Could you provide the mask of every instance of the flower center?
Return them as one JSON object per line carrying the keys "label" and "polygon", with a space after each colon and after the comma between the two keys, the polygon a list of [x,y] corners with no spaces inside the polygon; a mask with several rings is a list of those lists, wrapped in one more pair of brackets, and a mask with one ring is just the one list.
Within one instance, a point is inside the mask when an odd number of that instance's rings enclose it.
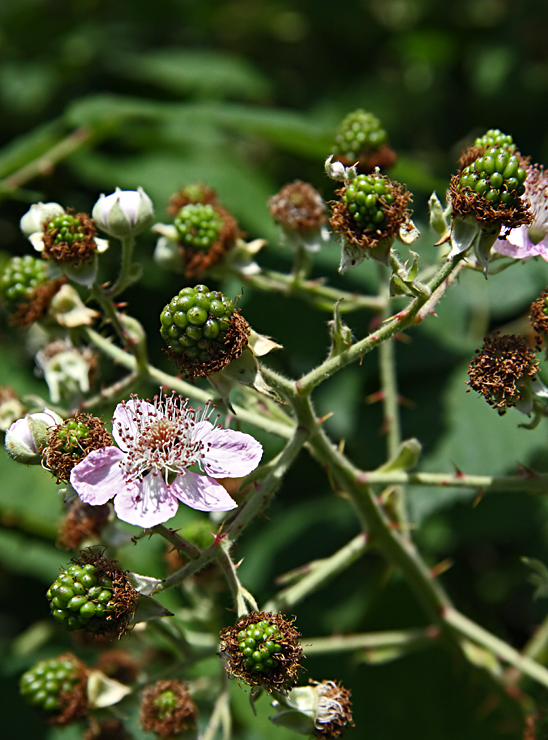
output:
{"label": "flower center", "polygon": [[178,431],[177,423],[168,419],[164,418],[151,424],[150,428],[143,434],[143,443],[154,449],[161,450],[168,445],[177,441]]}

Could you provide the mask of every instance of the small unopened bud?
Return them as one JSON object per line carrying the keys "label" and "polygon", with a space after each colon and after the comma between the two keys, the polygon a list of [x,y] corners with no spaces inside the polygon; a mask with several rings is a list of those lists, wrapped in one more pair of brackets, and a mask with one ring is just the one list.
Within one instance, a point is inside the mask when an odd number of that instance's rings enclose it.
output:
{"label": "small unopened bud", "polygon": [[140,186],[136,191],[123,191],[117,188],[115,192],[107,196],[102,194],[93,209],[92,216],[97,226],[111,236],[122,238],[138,234],[148,227],[152,223],[154,211],[152,201]]}
{"label": "small unopened bud", "polygon": [[47,444],[50,428],[62,423],[62,418],[46,407],[43,412],[29,414],[25,417],[14,422],[7,431],[5,437],[5,447],[11,458],[18,462],[29,465],[41,463],[41,448]]}
{"label": "small unopened bud", "polygon": [[449,229],[445,216],[443,207],[436,193],[434,191],[430,197],[428,202],[430,214],[430,227],[441,237],[447,233]]}

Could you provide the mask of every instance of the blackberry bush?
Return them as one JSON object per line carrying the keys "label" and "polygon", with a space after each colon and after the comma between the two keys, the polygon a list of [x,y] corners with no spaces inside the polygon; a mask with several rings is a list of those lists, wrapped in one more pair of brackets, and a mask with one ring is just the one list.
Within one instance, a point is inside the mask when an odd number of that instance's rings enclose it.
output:
{"label": "blackberry bush", "polygon": [[168,345],[170,354],[188,375],[209,375],[239,357],[247,342],[249,328],[244,319],[235,312],[234,303],[217,291],[210,291],[206,284],[183,288],[164,308],[160,316],[161,334]]}

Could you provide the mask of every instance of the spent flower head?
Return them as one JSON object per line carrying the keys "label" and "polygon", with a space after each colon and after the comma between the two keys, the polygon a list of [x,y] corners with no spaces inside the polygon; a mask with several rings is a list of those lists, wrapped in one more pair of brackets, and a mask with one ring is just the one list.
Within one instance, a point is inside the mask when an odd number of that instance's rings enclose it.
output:
{"label": "spent flower head", "polygon": [[186,686],[176,679],[161,680],[147,687],[142,694],[140,721],[143,727],[147,731],[153,732],[163,738],[169,738],[179,735],[195,724],[198,713],[197,707],[189,694]]}
{"label": "spent flower head", "polygon": [[541,346],[548,336],[548,290],[544,290],[541,294],[531,305],[529,317],[531,325],[535,332],[536,348],[540,350]]}
{"label": "spent flower head", "polygon": [[532,381],[538,373],[538,363],[523,337],[515,335],[502,335],[498,332],[485,338],[482,350],[476,350],[476,355],[471,362],[468,370],[470,388],[483,395],[489,405],[497,409],[499,415],[503,415],[509,407],[516,407],[528,416],[533,406]]}
{"label": "spent flower head", "polygon": [[326,219],[326,205],[319,192],[311,184],[297,180],[283,186],[277,194],[269,199],[268,203],[269,209],[274,219],[281,229],[286,243],[295,248],[301,247],[310,252],[317,252],[323,243],[329,241],[329,233],[325,225]]}
{"label": "spent flower head", "polygon": [[68,483],[72,469],[93,451],[105,448],[112,444],[112,438],[110,434],[105,428],[101,419],[85,413],[80,413],[50,429],[47,445],[43,453],[43,464],[57,478],[57,482],[63,481]]}
{"label": "spent flower head", "polygon": [[293,688],[287,696],[280,696],[271,704],[281,712],[270,719],[274,723],[291,729],[301,734],[312,735],[326,740],[340,736],[348,725],[354,726],[351,709],[350,692],[335,681],[310,681],[310,685]]}
{"label": "spent flower head", "polygon": [[221,644],[220,651],[225,662],[225,667],[228,673],[247,685],[264,687],[269,693],[276,691],[285,694],[296,682],[301,667],[302,651],[300,642],[301,636],[293,625],[295,617],[287,618],[279,613],[261,612],[252,612],[248,615],[240,618],[234,627],[224,628],[220,634]]}
{"label": "spent flower head", "polygon": [[180,395],[156,396],[152,402],[134,398],[117,406],[113,418],[113,436],[118,446],[109,446],[93,451],[71,470],[70,481],[82,501],[91,505],[102,505],[114,498],[114,508],[119,518],[131,524],[148,528],[171,519],[176,513],[180,502],[200,511],[227,511],[238,506],[214,478],[246,476],[258,466],[262,453],[262,446],[250,435],[216,426],[209,420],[214,408],[208,404],[204,410],[194,411]]}

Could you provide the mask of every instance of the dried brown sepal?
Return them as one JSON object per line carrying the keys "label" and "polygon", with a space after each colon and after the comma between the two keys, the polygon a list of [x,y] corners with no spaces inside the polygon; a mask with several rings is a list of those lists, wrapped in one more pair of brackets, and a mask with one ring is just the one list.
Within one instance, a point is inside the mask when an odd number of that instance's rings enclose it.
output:
{"label": "dried brown sepal", "polygon": [[82,740],[133,740],[133,736],[128,732],[122,722],[115,719],[107,720],[102,722],[92,719]]}
{"label": "dried brown sepal", "polygon": [[351,692],[345,688],[339,683],[332,681],[317,682],[310,680],[311,684],[317,687],[318,705],[316,716],[314,736],[325,740],[341,736],[348,725],[355,726],[351,709]]}
{"label": "dried brown sepal", "polygon": [[70,509],[60,525],[57,543],[58,547],[68,550],[77,550],[84,541],[93,538],[99,538],[102,530],[108,522],[110,515],[110,508],[108,504],[94,506],[84,503],[76,498],[70,505]]}
{"label": "dried brown sepal", "polygon": [[[285,694],[295,685],[298,677],[299,671],[303,670],[301,663],[303,652],[300,642],[301,634],[293,625],[296,617],[287,617],[279,613],[263,612],[253,612],[239,619],[234,627],[227,627],[221,630],[220,636],[221,644],[220,651],[225,659],[225,667],[228,673],[246,685],[262,687],[269,693],[275,691]],[[275,639],[281,648],[280,652],[276,652],[272,656],[277,661],[277,665],[269,673],[253,672],[244,665],[245,658],[239,648],[238,633],[263,620],[277,627],[283,637]]]}
{"label": "dried brown sepal", "polygon": [[[92,451],[106,447],[112,446],[112,438],[110,434],[105,428],[102,420],[89,414],[81,413],[52,428],[49,435],[48,444],[43,453],[43,465],[57,478],[57,482],[69,482],[71,470]],[[90,432],[88,437],[81,438],[77,455],[72,452],[65,452],[63,448],[65,441],[59,438],[59,432],[69,420],[84,423]]]}
{"label": "dried brown sepal", "polygon": [[249,324],[237,310],[230,319],[230,325],[226,332],[224,343],[217,341],[213,347],[209,350],[210,358],[207,362],[188,358],[183,355],[178,355],[168,348],[166,351],[168,355],[176,364],[181,373],[187,378],[202,377],[207,377],[219,371],[241,356],[248,343],[248,338],[251,330]]}
{"label": "dried brown sepal", "polygon": [[[84,238],[80,241],[75,241],[71,243],[64,241],[57,244],[55,240],[60,230],[50,226],[52,219],[50,219],[44,223],[44,227],[43,238],[44,248],[42,252],[42,257],[53,261],[57,263],[69,263],[76,267],[78,267],[90,260],[96,251],[96,246],[95,238],[97,234],[92,218],[87,213],[78,213],[73,216],[80,222]],[[72,215],[71,209],[67,209],[67,214]]]}
{"label": "dried brown sepal", "polygon": [[205,204],[218,205],[218,199],[216,191],[212,188],[202,183],[197,183],[186,186],[172,196],[169,201],[166,211],[170,217],[175,218],[179,212],[185,205],[198,203]]}
{"label": "dried brown sepal", "polygon": [[535,332],[535,346],[537,350],[541,349],[545,337],[548,336],[548,290],[544,290],[541,294],[530,306],[530,314],[529,316],[530,322]]}
{"label": "dried brown sepal", "polygon": [[296,179],[293,183],[285,184],[277,194],[269,198],[268,203],[269,209],[276,223],[280,224],[283,228],[296,231],[302,234],[318,229],[326,220],[326,206],[319,192],[310,184]]}
{"label": "dried brown sepal", "polygon": [[368,149],[360,152],[357,160],[351,160],[344,155],[339,155],[334,157],[335,161],[340,161],[346,168],[356,164],[358,174],[368,174],[373,173],[377,167],[382,171],[387,169],[393,166],[397,159],[396,153],[388,144],[384,144],[379,147],[374,149]]}
{"label": "dried brown sepal", "polygon": [[113,588],[113,595],[114,609],[112,614],[104,615],[104,628],[97,630],[94,634],[103,635],[114,635],[120,637],[127,632],[136,609],[139,596],[138,592],[132,586],[125,572],[121,570],[116,561],[109,560],[94,548],[90,548],[80,552],[80,557],[71,559],[72,563],[82,566],[89,563],[95,566],[95,574],[100,582],[102,575],[112,580]]}
{"label": "dried brown sepal", "polygon": [[66,653],[58,656],[58,660],[69,660],[75,665],[74,674],[77,680],[73,687],[67,692],[61,691],[59,695],[60,708],[54,715],[48,716],[48,721],[50,724],[61,725],[69,724],[85,716],[88,710],[87,691],[87,680],[88,670],[85,664],[80,661],[73,653]]}
{"label": "dried brown sepal", "polygon": [[55,295],[67,281],[66,277],[61,277],[54,280],[44,282],[36,287],[25,301],[18,303],[16,308],[9,319],[10,325],[26,329],[46,314],[49,308],[51,301]]}
{"label": "dried brown sepal", "polygon": [[[154,732],[164,738],[169,738],[180,734],[190,727],[194,725],[198,712],[197,708],[189,694],[186,686],[177,680],[161,680],[143,690],[142,699],[140,721],[145,730]],[[158,699],[167,692],[171,692],[175,696],[176,706],[172,709],[164,709]]]}
{"label": "dried brown sepal", "polygon": [[508,408],[516,406],[517,401],[521,399],[524,385],[528,379],[534,377],[538,371],[538,364],[533,353],[528,347],[526,342],[522,337],[515,335],[500,335],[498,332],[485,338],[482,350],[476,350],[476,355],[470,363],[468,371],[470,388],[483,395],[486,400],[490,405],[498,410],[499,415],[503,415]]}
{"label": "dried brown sepal", "polygon": [[363,230],[356,222],[348,210],[347,205],[342,199],[349,185],[342,187],[334,192],[341,200],[329,202],[332,207],[329,222],[333,230],[344,237],[348,243],[365,249],[375,249],[383,239],[396,237],[404,223],[409,222],[412,214],[407,205],[412,201],[412,196],[405,186],[397,182],[385,178],[388,192],[394,197],[393,203],[387,204],[382,196],[379,200],[383,206],[383,211],[385,218],[385,223],[382,228],[374,230]]}
{"label": "dried brown sepal", "polygon": [[461,171],[451,176],[449,192],[453,215],[464,217],[472,215],[476,220],[484,224],[500,224],[508,229],[512,229],[524,225],[532,224],[533,217],[529,209],[529,204],[527,200],[520,198],[517,206],[500,203],[495,205],[486,200],[483,196],[471,190],[468,186],[460,187]]}
{"label": "dried brown sepal", "polygon": [[223,260],[226,254],[231,250],[241,233],[234,217],[223,207],[217,203],[211,203],[222,220],[223,224],[220,230],[218,239],[207,249],[200,249],[192,247],[179,243],[179,250],[184,261],[185,271],[185,276],[190,279],[202,276],[211,266]]}

